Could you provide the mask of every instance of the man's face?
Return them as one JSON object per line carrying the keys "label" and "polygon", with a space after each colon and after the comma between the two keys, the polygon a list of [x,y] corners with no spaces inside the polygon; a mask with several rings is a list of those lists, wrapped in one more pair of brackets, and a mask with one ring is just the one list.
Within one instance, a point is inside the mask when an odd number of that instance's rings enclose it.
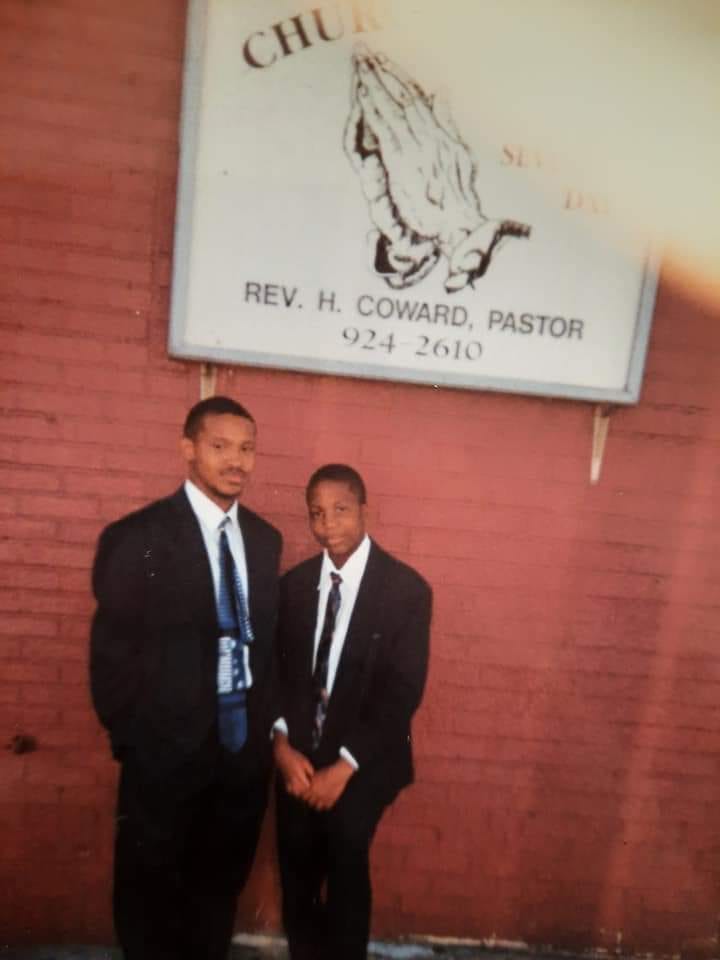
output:
{"label": "man's face", "polygon": [[336,567],[340,568],[358,547],[365,536],[365,505],[360,503],[357,496],[346,483],[334,481],[321,481],[312,489],[308,503],[309,523],[311,531],[318,543],[326,549]]}
{"label": "man's face", "polygon": [[188,464],[188,478],[222,509],[227,510],[242,494],[255,464],[256,428],[251,420],[232,414],[206,414],[194,439],[183,437],[181,443],[182,453]]}

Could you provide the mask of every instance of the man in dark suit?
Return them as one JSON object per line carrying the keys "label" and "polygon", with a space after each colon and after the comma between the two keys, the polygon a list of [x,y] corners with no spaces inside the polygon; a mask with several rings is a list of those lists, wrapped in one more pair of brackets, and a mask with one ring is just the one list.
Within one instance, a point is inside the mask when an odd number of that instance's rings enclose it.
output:
{"label": "man in dark suit", "polygon": [[116,930],[127,960],[225,960],[230,943],[237,895],[247,879],[256,847],[272,765],[270,680],[277,605],[277,579],[282,537],[271,525],[237,503],[255,463],[256,424],[248,411],[230,398],[213,397],[196,404],[187,415],[181,447],[189,478],[177,492],[109,525],[100,537],[92,576],[97,605],[91,633],[91,687],[97,715],[109,731],[113,754],[122,763],[118,796],[113,903]]}
{"label": "man in dark suit", "polygon": [[371,906],[369,847],[383,810],[413,778],[410,720],[420,701],[426,678],[432,591],[419,574],[381,549],[365,533],[366,493],[361,476],[347,465],[329,464],[314,472],[306,491],[310,529],[325,551],[288,572],[282,580],[278,640],[278,718],[274,725],[274,754],[279,773],[277,800],[278,849],[283,895],[283,916],[292,960],[366,960]]}

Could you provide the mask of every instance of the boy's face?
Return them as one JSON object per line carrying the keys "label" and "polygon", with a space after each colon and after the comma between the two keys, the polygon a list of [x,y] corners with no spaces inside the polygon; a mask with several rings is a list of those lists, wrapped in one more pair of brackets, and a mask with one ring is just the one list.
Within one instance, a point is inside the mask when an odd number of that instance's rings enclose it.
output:
{"label": "boy's face", "polygon": [[325,480],[318,483],[311,491],[308,502],[309,523],[312,534],[321,546],[325,548],[336,567],[340,568],[358,547],[365,536],[365,505],[360,503],[357,496],[347,484],[343,482]]}

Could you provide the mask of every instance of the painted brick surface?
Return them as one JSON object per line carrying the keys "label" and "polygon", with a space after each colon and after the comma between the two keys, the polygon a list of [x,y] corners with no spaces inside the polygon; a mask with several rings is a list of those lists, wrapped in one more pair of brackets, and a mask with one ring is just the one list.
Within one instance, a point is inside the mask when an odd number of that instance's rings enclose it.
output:
{"label": "painted brick surface", "polygon": [[[416,722],[417,782],[385,816],[374,847],[375,933],[496,937],[562,946],[693,953],[716,945],[720,826],[716,797],[720,760],[720,535],[718,497],[720,317],[664,282],[660,287],[642,403],[613,413],[601,484],[588,486],[592,408],[576,403],[238,368],[220,370],[218,388],[248,403],[261,427],[261,452],[248,503],[284,530],[286,567],[310,554],[301,491],[309,472],[322,461],[343,460],[359,465],[368,482],[372,531],[380,541],[420,570],[435,586],[433,653],[427,695]],[[0,10],[0,123],[3,151],[0,191],[0,523],[0,728],[3,747],[19,734],[35,737],[35,752],[0,751],[0,942],[103,941],[111,936],[109,890],[115,769],[90,707],[86,679],[90,568],[96,536],[105,523],[174,487],[183,476],[175,444],[185,410],[199,395],[199,366],[167,359],[166,344],[185,4],[178,1],[5,0]],[[269,817],[252,883],[242,898],[238,925],[259,930],[279,927],[277,879]]]}

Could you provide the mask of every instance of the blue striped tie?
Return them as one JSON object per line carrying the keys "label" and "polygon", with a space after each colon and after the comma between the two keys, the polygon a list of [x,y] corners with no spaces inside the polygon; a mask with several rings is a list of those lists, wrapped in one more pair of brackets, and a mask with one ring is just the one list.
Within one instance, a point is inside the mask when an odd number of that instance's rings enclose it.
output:
{"label": "blue striped tie", "polygon": [[245,646],[254,640],[243,589],[230,548],[226,528],[231,521],[227,516],[220,525],[220,569],[217,608],[219,632],[218,669],[218,724],[220,741],[230,752],[238,752],[247,740],[247,722],[246,699],[247,680],[245,668]]}

